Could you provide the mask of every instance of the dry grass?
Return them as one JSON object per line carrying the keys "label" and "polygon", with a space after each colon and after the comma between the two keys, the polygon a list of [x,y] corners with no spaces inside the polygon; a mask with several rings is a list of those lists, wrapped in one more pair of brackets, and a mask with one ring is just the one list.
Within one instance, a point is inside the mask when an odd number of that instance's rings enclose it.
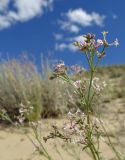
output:
{"label": "dry grass", "polygon": [[22,104],[27,107],[33,107],[33,111],[28,118],[31,120],[36,120],[40,118],[41,116],[45,118],[49,116],[56,116],[60,113],[64,112],[66,104],[66,100],[65,91],[64,93],[65,88],[63,84],[57,80],[58,81],[51,81],[49,80],[50,70],[49,66],[44,66],[43,71],[42,73],[38,72],[37,68],[36,67],[33,63],[29,61],[25,61],[11,60],[0,64],[0,107],[1,109],[5,108],[12,120],[15,120],[15,116],[18,116],[19,112],[19,108],[20,108]]}
{"label": "dry grass", "polygon": [[[0,109],[5,108],[10,116],[14,121],[16,115],[18,117],[19,109],[22,104],[28,107],[33,106],[33,112],[28,118],[31,120],[36,120],[42,117],[42,118],[53,117],[61,115],[66,112],[68,108],[73,107],[79,105],[79,102],[72,96],[70,91],[70,87],[65,84],[59,80],[50,81],[49,78],[52,72],[49,65],[47,61],[42,65],[42,73],[38,71],[36,66],[31,62],[27,60],[27,61],[10,60],[0,64]],[[124,80],[125,76],[124,73],[125,69],[125,65],[118,65],[120,66],[115,66],[101,67],[97,69],[97,74],[100,78],[103,77],[107,83],[107,87],[102,97],[103,102],[104,103],[100,105],[104,107],[105,105],[118,98],[123,99],[125,98],[125,89]],[[88,73],[84,72],[83,75],[84,76]],[[74,77],[77,79],[77,76]]]}

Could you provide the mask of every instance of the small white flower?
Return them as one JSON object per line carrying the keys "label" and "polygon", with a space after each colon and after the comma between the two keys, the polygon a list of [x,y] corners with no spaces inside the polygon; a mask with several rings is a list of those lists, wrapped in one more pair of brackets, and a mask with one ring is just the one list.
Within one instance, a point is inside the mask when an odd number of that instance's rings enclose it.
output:
{"label": "small white flower", "polygon": [[20,108],[19,111],[20,115],[22,113],[24,113],[24,109],[22,108]]}
{"label": "small white flower", "polygon": [[109,33],[106,31],[104,31],[102,32],[103,36],[105,36]]}
{"label": "small white flower", "polygon": [[119,44],[117,37],[116,40],[112,43],[108,45],[113,46],[113,45],[117,47],[119,46]]}
{"label": "small white flower", "polygon": [[116,39],[113,43],[117,48],[119,45],[118,39],[116,37]]}
{"label": "small white flower", "polygon": [[73,83],[73,84],[77,89],[80,88],[81,84],[81,80],[78,80]]}
{"label": "small white flower", "polygon": [[25,118],[26,117],[19,117],[19,119],[18,119],[20,124],[22,124],[24,122]]}
{"label": "small white flower", "polygon": [[102,32],[104,40],[107,44],[106,37],[108,33],[107,31],[104,31]]}
{"label": "small white flower", "polygon": [[97,42],[99,45],[103,45],[103,41],[100,39],[98,39]]}

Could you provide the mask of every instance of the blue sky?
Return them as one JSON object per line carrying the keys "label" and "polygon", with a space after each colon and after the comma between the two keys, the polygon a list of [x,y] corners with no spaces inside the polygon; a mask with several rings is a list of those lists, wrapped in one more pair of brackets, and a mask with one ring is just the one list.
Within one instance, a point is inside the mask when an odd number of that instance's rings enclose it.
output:
{"label": "blue sky", "polygon": [[101,31],[109,31],[108,39],[111,43],[117,37],[121,45],[117,48],[113,47],[107,50],[107,53],[102,63],[103,65],[114,64],[124,64],[125,62],[125,11],[125,0],[0,0],[0,54],[2,58],[9,57],[9,59],[15,58],[19,58],[22,53],[26,52],[29,57],[34,57],[36,63],[40,63],[41,54],[43,54],[57,60],[64,60],[66,64],[71,65],[69,64],[83,63],[86,67],[86,63],[82,54],[75,50],[72,44],[75,40],[79,39],[79,36],[85,34],[89,32],[95,33],[98,38],[101,38]]}

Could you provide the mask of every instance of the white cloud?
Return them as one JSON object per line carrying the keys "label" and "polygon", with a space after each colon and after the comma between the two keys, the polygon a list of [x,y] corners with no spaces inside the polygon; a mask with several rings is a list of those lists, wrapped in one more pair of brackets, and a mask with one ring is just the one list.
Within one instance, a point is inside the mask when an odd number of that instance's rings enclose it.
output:
{"label": "white cloud", "polygon": [[73,24],[69,21],[69,22],[62,21],[58,22],[60,23],[61,29],[69,31],[74,33],[78,33],[80,30],[80,29],[77,25]]}
{"label": "white cloud", "polygon": [[7,20],[9,19],[3,16],[0,16],[0,29],[2,29],[10,26],[10,21]]}
{"label": "white cloud", "polygon": [[69,50],[74,52],[79,50],[78,49],[77,47],[73,45],[73,42],[79,41],[78,42],[84,43],[86,38],[85,37],[80,35],[81,36],[76,36],[64,39],[65,42],[60,43],[56,43],[55,48],[55,50],[60,51]]}
{"label": "white cloud", "polygon": [[86,38],[82,36],[76,36],[74,37],[68,39],[68,40],[73,42],[76,41],[83,43],[84,42]]}
{"label": "white cloud", "polygon": [[55,49],[58,50],[62,51],[66,49],[67,47],[68,46],[64,43],[60,43],[62,44],[57,44],[55,45]]}
{"label": "white cloud", "polygon": [[[3,29],[8,27],[17,22],[24,22],[29,20],[35,17],[36,16],[42,15],[44,13],[44,9],[48,7],[51,7],[53,0],[0,0],[0,7],[1,5],[0,12],[1,10],[0,17],[0,29]],[[15,9],[16,10],[11,10],[9,7],[9,3],[11,2],[13,6]]]}
{"label": "white cloud", "polygon": [[71,27],[68,29],[72,32],[77,33],[81,30],[80,29],[77,25],[72,24],[68,27]]}
{"label": "white cloud", "polygon": [[59,51],[69,50],[74,52],[77,51],[77,48],[71,43],[66,44],[68,43],[59,43],[61,44],[56,44],[55,47],[56,50]]}
{"label": "white cloud", "polygon": [[101,26],[105,25],[104,24],[105,15],[104,17],[104,15],[100,15],[100,14],[95,12],[89,13],[88,13],[84,10],[81,8],[77,8],[79,9],[70,10],[66,13],[61,15],[65,16],[66,20],[62,21],[61,22],[61,28],[65,30],[67,30],[71,32],[78,33],[81,27],[86,27],[94,25]]}
{"label": "white cloud", "polygon": [[5,11],[7,8],[10,0],[0,0],[0,11]]}
{"label": "white cloud", "polygon": [[63,39],[63,35],[61,34],[57,34],[59,33],[55,34],[54,35],[55,40],[62,40]]}

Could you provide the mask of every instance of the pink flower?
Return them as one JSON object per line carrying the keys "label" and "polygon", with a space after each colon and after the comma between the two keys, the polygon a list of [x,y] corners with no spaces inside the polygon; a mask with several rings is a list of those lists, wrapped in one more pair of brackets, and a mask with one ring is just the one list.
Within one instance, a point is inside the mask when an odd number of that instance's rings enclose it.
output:
{"label": "pink flower", "polygon": [[64,62],[60,62],[62,63],[57,64],[54,70],[55,73],[60,74],[64,74],[66,70],[66,68]]}
{"label": "pink flower", "polygon": [[99,40],[98,38],[97,43],[94,44],[94,48],[96,49],[100,47],[100,46],[104,44],[102,40],[100,38]]}

